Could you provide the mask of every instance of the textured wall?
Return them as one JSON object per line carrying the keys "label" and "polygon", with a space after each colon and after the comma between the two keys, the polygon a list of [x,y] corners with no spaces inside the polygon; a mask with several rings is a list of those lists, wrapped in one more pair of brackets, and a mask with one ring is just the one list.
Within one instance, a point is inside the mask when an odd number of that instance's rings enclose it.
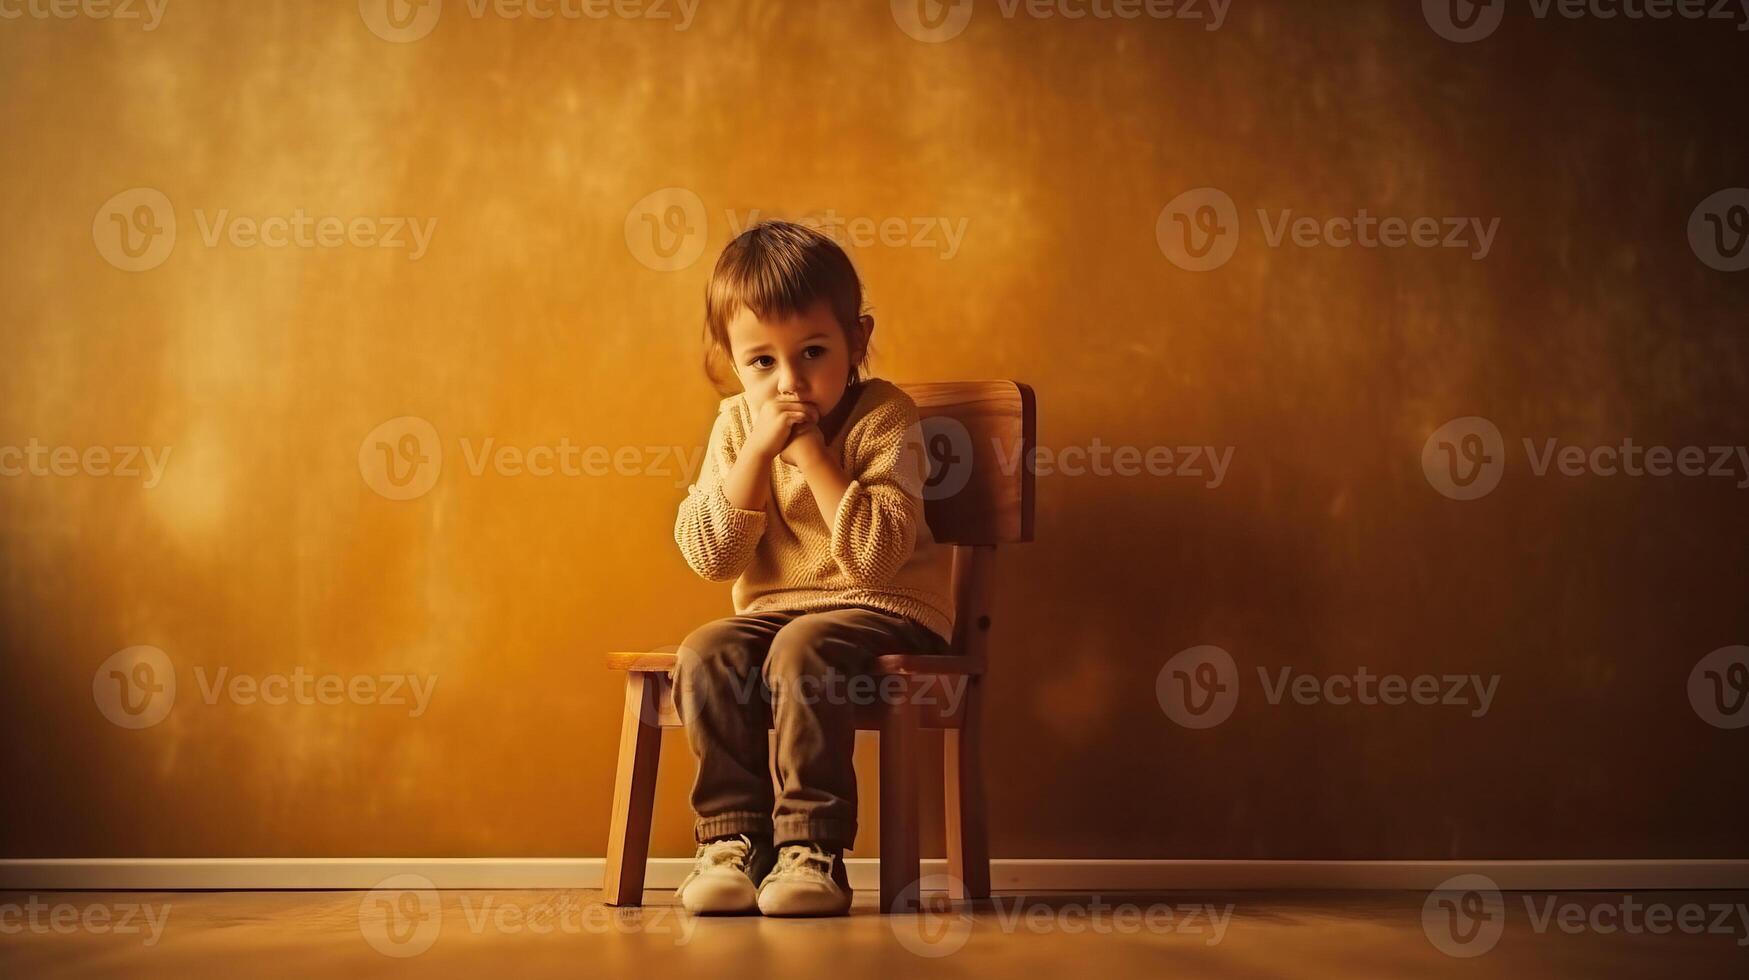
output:
{"label": "textured wall", "polygon": [[[1265,858],[1748,857],[1749,731],[1707,723],[1686,687],[1703,655],[1749,639],[1743,477],[1536,476],[1522,445],[1746,445],[1749,275],[1710,268],[1686,231],[1698,203],[1749,178],[1739,93],[1746,38],[1732,23],[1534,18],[1516,5],[1491,37],[1459,44],[1434,31],[1438,4],[1234,1],[1222,20],[1005,17],[996,0],[965,6],[701,1],[688,19],[517,17],[451,0],[396,27],[377,0],[170,0],[159,21],[0,19],[0,334],[6,359],[0,399],[0,527],[0,772],[6,786],[3,856],[588,855],[604,851],[621,695],[600,653],[675,644],[696,623],[729,613],[727,587],[693,580],[670,539],[687,474],[648,446],[700,447],[716,400],[698,366],[702,286],[715,253],[750,212],[901,220],[852,244],[877,314],[874,373],[897,380],[1008,377],[1037,388],[1043,448],[1205,446],[1231,453],[1223,477],[1040,474],[1037,540],[1004,559],[989,717],[993,851],[999,856]],[[1271,704],[1257,668],[1310,674],[1479,674],[1494,693],[1480,705]],[[1269,238],[1283,211],[1320,218],[1369,215],[1473,218],[1494,230],[1486,248],[1310,248]],[[1501,432],[1501,483],[1480,500],[1449,499],[1439,487],[1438,427],[1482,415]],[[1231,654],[1237,707],[1212,729],[1174,721],[1169,657],[1205,643]],[[361,687],[329,704],[249,704],[232,679],[409,675],[429,688],[424,710]],[[136,730],[110,671],[163,684],[110,655],[140,645],[161,649],[178,685],[163,720]],[[653,852],[690,855],[690,756],[670,732]],[[128,477],[91,447],[151,447],[163,469]],[[872,735],[862,746],[865,854],[875,853]],[[1236,251],[1191,258],[1202,234],[1237,223]],[[530,475],[554,451],[570,446],[574,474]]]}

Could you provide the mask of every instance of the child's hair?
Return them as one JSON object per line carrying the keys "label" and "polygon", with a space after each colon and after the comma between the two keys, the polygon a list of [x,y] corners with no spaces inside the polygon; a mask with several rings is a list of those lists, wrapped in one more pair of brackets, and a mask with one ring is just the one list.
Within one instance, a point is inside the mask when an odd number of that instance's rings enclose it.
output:
{"label": "child's hair", "polygon": [[[719,392],[727,394],[734,375],[724,378],[719,372],[719,364],[731,361],[727,324],[743,307],[762,320],[800,316],[822,298],[827,301],[848,342],[853,338],[864,310],[862,284],[847,254],[828,236],[804,225],[780,220],[764,220],[746,229],[725,247],[706,286],[704,339],[705,343],[704,370]],[[860,351],[853,349],[849,384],[858,384],[867,355],[866,343]]]}

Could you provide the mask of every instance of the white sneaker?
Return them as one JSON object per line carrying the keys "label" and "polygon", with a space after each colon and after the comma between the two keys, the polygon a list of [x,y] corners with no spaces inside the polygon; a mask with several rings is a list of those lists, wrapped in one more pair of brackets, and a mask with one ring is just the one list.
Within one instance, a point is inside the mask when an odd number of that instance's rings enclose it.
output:
{"label": "white sneaker", "polygon": [[846,914],[851,904],[853,892],[848,883],[841,850],[828,850],[813,842],[787,844],[779,848],[775,866],[758,889],[757,904],[760,911],[766,916],[825,916]]}
{"label": "white sneaker", "polygon": [[695,914],[726,914],[749,913],[758,909],[758,892],[754,876],[762,870],[759,865],[770,858],[769,843],[757,848],[747,834],[699,844],[693,868],[676,891],[677,898],[687,912]]}

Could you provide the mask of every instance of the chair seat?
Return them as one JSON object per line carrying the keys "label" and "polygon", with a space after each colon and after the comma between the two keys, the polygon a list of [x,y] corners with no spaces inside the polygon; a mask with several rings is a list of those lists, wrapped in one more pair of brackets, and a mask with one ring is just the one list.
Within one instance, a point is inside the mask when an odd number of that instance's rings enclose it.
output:
{"label": "chair seat", "polygon": [[[982,659],[948,654],[912,654],[897,653],[875,656],[871,673],[878,675],[918,676],[927,675],[961,675],[976,676],[984,673],[985,665]],[[606,655],[606,667],[613,670],[667,673],[673,669],[678,654],[666,652],[611,652]]]}

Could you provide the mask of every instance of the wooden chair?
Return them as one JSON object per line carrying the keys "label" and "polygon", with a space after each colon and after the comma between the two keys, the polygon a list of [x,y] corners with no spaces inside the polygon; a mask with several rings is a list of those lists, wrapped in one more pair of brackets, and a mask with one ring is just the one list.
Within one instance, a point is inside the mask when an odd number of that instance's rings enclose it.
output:
{"label": "wooden chair", "polygon": [[[915,909],[920,870],[916,758],[922,728],[943,729],[947,862],[954,899],[988,898],[990,875],[981,753],[982,680],[987,667],[997,546],[1033,539],[1034,479],[1029,463],[1036,443],[1035,402],[1030,386],[1010,381],[901,384],[918,406],[930,470],[924,493],[926,519],[936,541],[953,549],[953,598],[957,617],[950,654],[922,655],[898,651],[875,658],[875,676],[899,676],[901,693],[931,677],[937,691],[942,681],[965,684],[965,692],[951,708],[936,698],[883,697],[858,709],[857,728],[880,732],[880,906],[889,912]],[[604,883],[604,902],[618,906],[641,906],[662,730],[684,724],[674,708],[672,680],[675,652],[608,653],[607,667],[626,672],[625,700]],[[894,682],[882,680],[883,691],[892,691]]]}

